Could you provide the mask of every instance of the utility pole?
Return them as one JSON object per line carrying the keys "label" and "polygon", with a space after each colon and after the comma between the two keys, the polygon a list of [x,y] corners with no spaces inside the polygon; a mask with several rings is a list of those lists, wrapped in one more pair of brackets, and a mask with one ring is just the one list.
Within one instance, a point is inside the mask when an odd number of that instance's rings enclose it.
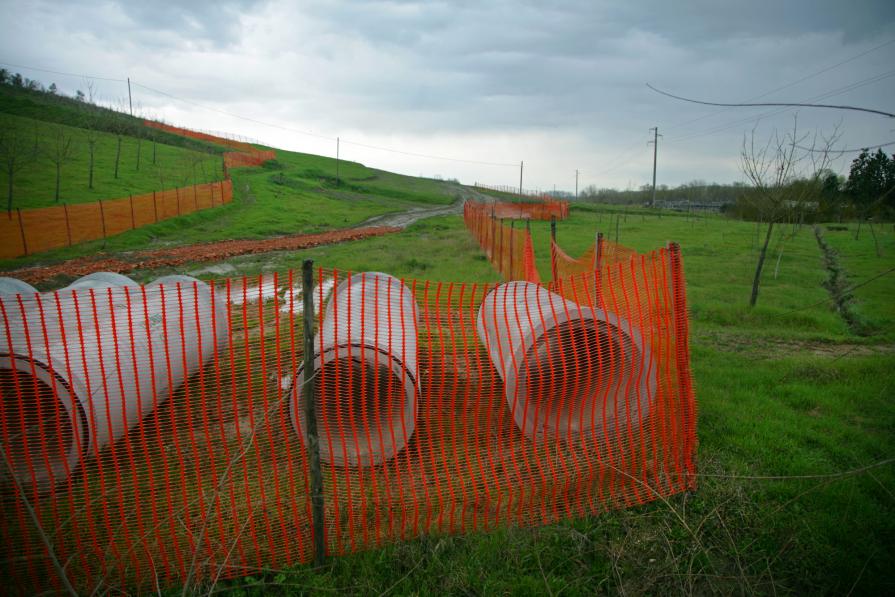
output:
{"label": "utility pole", "polygon": [[133,116],[132,96],[131,91],[131,85],[129,77],[127,79],[129,103],[130,115]]}
{"label": "utility pole", "polygon": [[523,172],[523,168],[524,162],[520,160],[520,175],[519,190],[519,194],[522,195],[522,190]]}
{"label": "utility pole", "polygon": [[659,134],[658,133],[658,127],[654,127],[649,129],[649,130],[654,132],[654,140],[647,143],[652,143],[654,147],[653,180],[652,185],[652,189],[651,206],[655,206],[656,196],[656,174],[657,152],[657,142]]}
{"label": "utility pole", "polygon": [[578,185],[579,171],[577,168],[575,171],[575,200],[579,199],[578,198]]}
{"label": "utility pole", "polygon": [[336,163],[336,183],[338,187],[340,184],[339,170],[340,150],[340,140],[338,136],[337,139]]}

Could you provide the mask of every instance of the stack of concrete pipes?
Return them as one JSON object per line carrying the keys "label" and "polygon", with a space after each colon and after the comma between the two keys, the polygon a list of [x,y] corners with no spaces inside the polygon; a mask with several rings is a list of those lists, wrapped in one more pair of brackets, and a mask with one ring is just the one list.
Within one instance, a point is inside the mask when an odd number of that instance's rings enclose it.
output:
{"label": "stack of concrete pipes", "polygon": [[[40,293],[22,281],[0,277],[0,389],[6,433],[0,440],[0,477],[43,490],[71,477],[84,460],[127,433],[205,363],[228,340],[224,301],[215,301],[208,285],[188,276],[165,276],[142,288],[126,276],[99,271],[83,277],[57,292]],[[164,354],[177,355],[169,360]]]}

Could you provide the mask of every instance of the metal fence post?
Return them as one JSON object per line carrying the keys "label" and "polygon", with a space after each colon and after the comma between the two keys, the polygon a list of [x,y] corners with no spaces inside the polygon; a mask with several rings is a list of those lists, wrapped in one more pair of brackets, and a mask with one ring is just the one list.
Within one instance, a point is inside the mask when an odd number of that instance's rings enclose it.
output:
{"label": "metal fence post", "polygon": [[303,348],[304,352],[303,361],[304,382],[301,391],[303,399],[303,408],[307,431],[311,490],[313,534],[315,550],[315,564],[319,566],[324,564],[326,552],[324,532],[324,515],[323,482],[320,460],[319,439],[317,428],[316,409],[314,394],[314,342],[313,329],[315,317],[313,299],[314,282],[313,277],[313,260],[307,259],[303,261],[302,272],[303,316]]}

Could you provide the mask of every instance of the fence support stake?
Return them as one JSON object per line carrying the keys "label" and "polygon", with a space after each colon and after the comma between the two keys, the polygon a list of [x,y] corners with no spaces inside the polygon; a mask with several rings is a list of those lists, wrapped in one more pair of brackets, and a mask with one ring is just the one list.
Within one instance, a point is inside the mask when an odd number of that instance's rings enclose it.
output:
{"label": "fence support stake", "polygon": [[154,215],[156,224],[159,220],[158,217],[157,202],[156,195],[156,191],[153,191],[153,199]]}
{"label": "fence support stake", "polygon": [[551,259],[551,269],[552,279],[555,283],[557,279],[557,268],[555,248],[556,236],[556,217],[552,215],[550,223],[551,241],[550,249]]}
{"label": "fence support stake", "polygon": [[69,215],[67,207],[67,203],[63,202],[64,213],[65,215],[66,226],[68,242],[68,246],[72,246],[72,240],[70,222]]}
{"label": "fence support stake", "polygon": [[16,208],[17,212],[19,226],[20,230],[21,238],[23,245],[24,253],[27,257],[28,253],[28,250],[25,232],[24,229],[22,217],[21,210],[20,208]]}
{"label": "fence support stake", "polygon": [[510,278],[512,281],[514,275],[513,268],[514,244],[514,235],[515,237],[514,228],[515,220],[511,219],[510,233],[509,242],[509,271]]}
{"label": "fence support stake", "polygon": [[323,482],[321,468],[314,395],[314,345],[313,328],[315,315],[313,301],[314,282],[313,277],[313,260],[305,259],[302,266],[303,326],[303,364],[304,380],[301,392],[303,399],[303,408],[307,432],[310,471],[313,527],[313,537],[315,549],[315,565],[320,566],[324,564],[326,550],[324,532],[324,515]]}
{"label": "fence support stake", "polygon": [[132,229],[136,229],[135,220],[134,210],[133,199],[133,194],[129,195],[130,213],[131,217]]}
{"label": "fence support stake", "polygon": [[104,215],[103,200],[98,200],[100,210],[102,227],[103,240],[105,241],[107,236],[105,219]]}

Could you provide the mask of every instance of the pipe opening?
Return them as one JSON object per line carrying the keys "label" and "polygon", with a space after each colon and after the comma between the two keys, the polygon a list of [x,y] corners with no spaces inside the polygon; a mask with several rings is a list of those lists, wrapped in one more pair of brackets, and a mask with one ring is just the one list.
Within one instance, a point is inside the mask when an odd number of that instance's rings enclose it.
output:
{"label": "pipe opening", "polygon": [[[353,420],[355,427],[364,427],[363,431],[378,434],[378,429],[383,428],[390,439],[388,428],[396,418],[399,422],[406,396],[401,379],[386,366],[387,357],[383,356],[378,368],[374,362],[363,362],[354,356],[324,363],[315,388],[316,410],[329,426],[331,433],[340,420],[346,431]],[[321,405],[321,389],[325,385],[329,400]],[[348,441],[354,441],[350,433],[346,433]],[[340,392],[334,392],[337,386]]]}
{"label": "pipe opening", "polygon": [[[73,449],[75,431],[67,409],[55,395],[51,386],[26,372],[8,369],[0,369],[0,392],[2,396],[0,416],[7,426],[7,437],[0,440],[7,439],[13,474],[24,484],[31,484],[33,474],[39,484],[51,480],[54,474],[57,481],[64,478],[65,463]],[[8,477],[7,465],[3,464],[1,477]]]}
{"label": "pipe opening", "polygon": [[[413,433],[415,425],[417,391],[414,378],[400,361],[377,350],[362,346],[343,346],[337,360],[334,349],[326,352],[323,358],[318,357],[314,391],[321,460],[334,465],[374,466],[386,461],[402,450]],[[300,372],[296,381],[296,400],[292,406],[293,423],[307,441],[307,433],[301,400],[301,390],[304,380],[304,373]]]}
{"label": "pipe opening", "polygon": [[525,419],[524,428],[537,432],[542,431],[561,434],[569,432],[576,433],[601,425],[604,419],[603,406],[606,399],[606,419],[615,419],[614,396],[619,391],[620,416],[624,417],[624,400],[628,386],[636,404],[637,381],[631,375],[636,375],[642,355],[628,336],[606,322],[592,319],[574,319],[556,325],[545,332],[526,352],[520,370],[520,385],[516,408],[516,420]]}

